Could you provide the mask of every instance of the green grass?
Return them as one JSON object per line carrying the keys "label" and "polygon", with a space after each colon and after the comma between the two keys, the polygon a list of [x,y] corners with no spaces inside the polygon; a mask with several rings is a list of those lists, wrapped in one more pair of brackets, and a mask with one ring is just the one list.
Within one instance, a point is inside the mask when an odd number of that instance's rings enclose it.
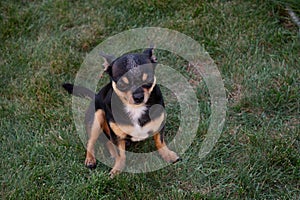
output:
{"label": "green grass", "polygon": [[[285,2],[298,13],[297,1],[209,1],[200,3],[199,1],[154,1],[148,2],[135,0],[130,3],[119,1],[108,2],[90,1],[53,1],[0,1],[0,117],[0,152],[0,198],[5,199],[299,199],[300,161],[299,107],[300,89],[299,85],[300,45],[298,29],[291,21],[284,9]],[[61,87],[61,83],[74,81],[76,73],[85,57],[92,49],[108,37],[128,29],[147,26],[155,26],[173,29],[188,35],[202,44],[216,62],[224,81],[229,102],[225,128],[217,144],[204,160],[198,160],[198,152],[208,127],[209,110],[209,96],[205,84],[201,82],[197,88],[201,113],[201,121],[196,139],[188,150],[182,155],[183,161],[155,172],[143,174],[134,174],[124,173],[112,180],[108,178],[109,168],[101,164],[93,171],[86,169],[84,165],[85,148],[76,132],[72,119],[71,98]],[[186,63],[176,57],[162,52],[158,52],[160,61],[174,64],[185,73]],[[176,102],[170,99],[167,109],[171,113],[167,129],[169,135],[176,130]],[[142,148],[139,144],[136,148]]]}

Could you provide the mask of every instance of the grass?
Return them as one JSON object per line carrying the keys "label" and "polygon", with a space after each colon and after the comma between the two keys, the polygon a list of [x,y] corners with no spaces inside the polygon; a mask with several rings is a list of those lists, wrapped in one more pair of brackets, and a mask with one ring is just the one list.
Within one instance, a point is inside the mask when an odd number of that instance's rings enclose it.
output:
{"label": "grass", "polygon": [[[291,21],[284,8],[286,2],[298,13],[297,1],[213,1],[202,2],[194,1],[152,1],[148,3],[135,0],[130,3],[119,1],[108,2],[100,1],[0,1],[0,77],[0,109],[1,123],[0,156],[1,162],[0,169],[1,199],[298,199],[300,195],[299,178],[300,180],[299,91],[299,57],[300,47],[298,29]],[[108,37],[128,29],[145,26],[155,26],[173,29],[188,35],[202,44],[216,62],[224,81],[229,102],[225,128],[216,146],[204,160],[198,160],[198,152],[208,127],[209,110],[209,98],[205,83],[201,82],[197,87],[202,120],[195,140],[189,149],[182,156],[184,161],[155,172],[143,174],[134,174],[124,173],[112,180],[108,178],[109,167],[99,164],[96,170],[90,171],[83,166],[85,149],[77,134],[72,120],[71,99],[61,88],[61,83],[74,81],[76,73],[85,57],[95,46]],[[167,108],[171,117],[167,130],[168,134],[176,130],[176,103],[171,98]],[[175,57],[159,51],[161,61],[175,64],[179,68],[185,69],[186,63]]]}

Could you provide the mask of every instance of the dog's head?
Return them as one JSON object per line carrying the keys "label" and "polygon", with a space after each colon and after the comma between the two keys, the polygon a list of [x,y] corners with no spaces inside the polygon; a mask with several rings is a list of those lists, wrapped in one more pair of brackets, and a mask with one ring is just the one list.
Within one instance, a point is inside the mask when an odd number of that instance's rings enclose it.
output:
{"label": "dog's head", "polygon": [[154,72],[155,71],[156,59],[153,53],[153,48],[150,48],[141,53],[136,53],[126,54],[116,59],[112,57],[107,56],[103,55],[105,59],[104,67],[106,72],[110,75],[114,92],[118,95],[122,102],[128,105],[141,105],[145,104],[148,100],[153,89],[156,83],[156,80]]}

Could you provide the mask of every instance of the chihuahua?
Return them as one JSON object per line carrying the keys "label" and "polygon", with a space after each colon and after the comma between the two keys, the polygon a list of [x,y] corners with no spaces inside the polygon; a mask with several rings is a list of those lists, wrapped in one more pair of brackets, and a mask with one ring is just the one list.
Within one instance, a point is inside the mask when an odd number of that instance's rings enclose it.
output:
{"label": "chihuahua", "polygon": [[139,142],[153,136],[157,150],[162,158],[167,162],[174,163],[180,160],[179,156],[168,148],[164,140],[163,133],[165,122],[166,113],[164,111],[164,102],[160,87],[156,84],[155,69],[157,62],[156,58],[153,53],[153,48],[149,48],[141,53],[133,53],[125,54],[115,59],[114,57],[102,54],[104,61],[105,72],[110,76],[110,82],[101,89],[97,94],[86,88],[66,83],[62,86],[71,94],[82,97],[88,97],[93,100],[88,110],[93,111],[93,113],[87,111],[85,119],[86,128],[89,138],[87,144],[87,148],[85,164],[88,168],[96,168],[96,161],[94,147],[99,135],[103,132],[109,140],[106,145],[111,155],[115,160],[114,166],[110,172],[110,176],[112,177],[121,172],[125,166],[126,156],[125,152],[127,141]]}

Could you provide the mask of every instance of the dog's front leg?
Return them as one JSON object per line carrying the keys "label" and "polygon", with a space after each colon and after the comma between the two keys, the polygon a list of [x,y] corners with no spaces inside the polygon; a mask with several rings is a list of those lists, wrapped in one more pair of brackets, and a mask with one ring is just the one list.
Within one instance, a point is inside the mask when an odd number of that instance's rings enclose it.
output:
{"label": "dog's front leg", "polygon": [[92,169],[96,167],[96,161],[94,149],[95,144],[100,134],[102,133],[104,125],[108,126],[105,120],[105,115],[103,110],[99,110],[95,112],[94,116],[94,120],[90,129],[88,129],[88,133],[89,137],[87,145],[87,150],[86,155],[85,164],[88,168]]}
{"label": "dog's front leg", "polygon": [[121,140],[119,141],[117,146],[119,151],[118,155],[116,155],[115,159],[115,163],[111,171],[110,172],[110,177],[113,178],[113,177],[121,172],[125,166],[126,158],[125,150],[126,144],[125,140]]}
{"label": "dog's front leg", "polygon": [[163,159],[167,162],[172,163],[174,163],[180,160],[180,157],[174,152],[169,149],[165,143],[162,135],[159,132],[155,134],[154,137],[155,144],[157,148],[159,153]]}

